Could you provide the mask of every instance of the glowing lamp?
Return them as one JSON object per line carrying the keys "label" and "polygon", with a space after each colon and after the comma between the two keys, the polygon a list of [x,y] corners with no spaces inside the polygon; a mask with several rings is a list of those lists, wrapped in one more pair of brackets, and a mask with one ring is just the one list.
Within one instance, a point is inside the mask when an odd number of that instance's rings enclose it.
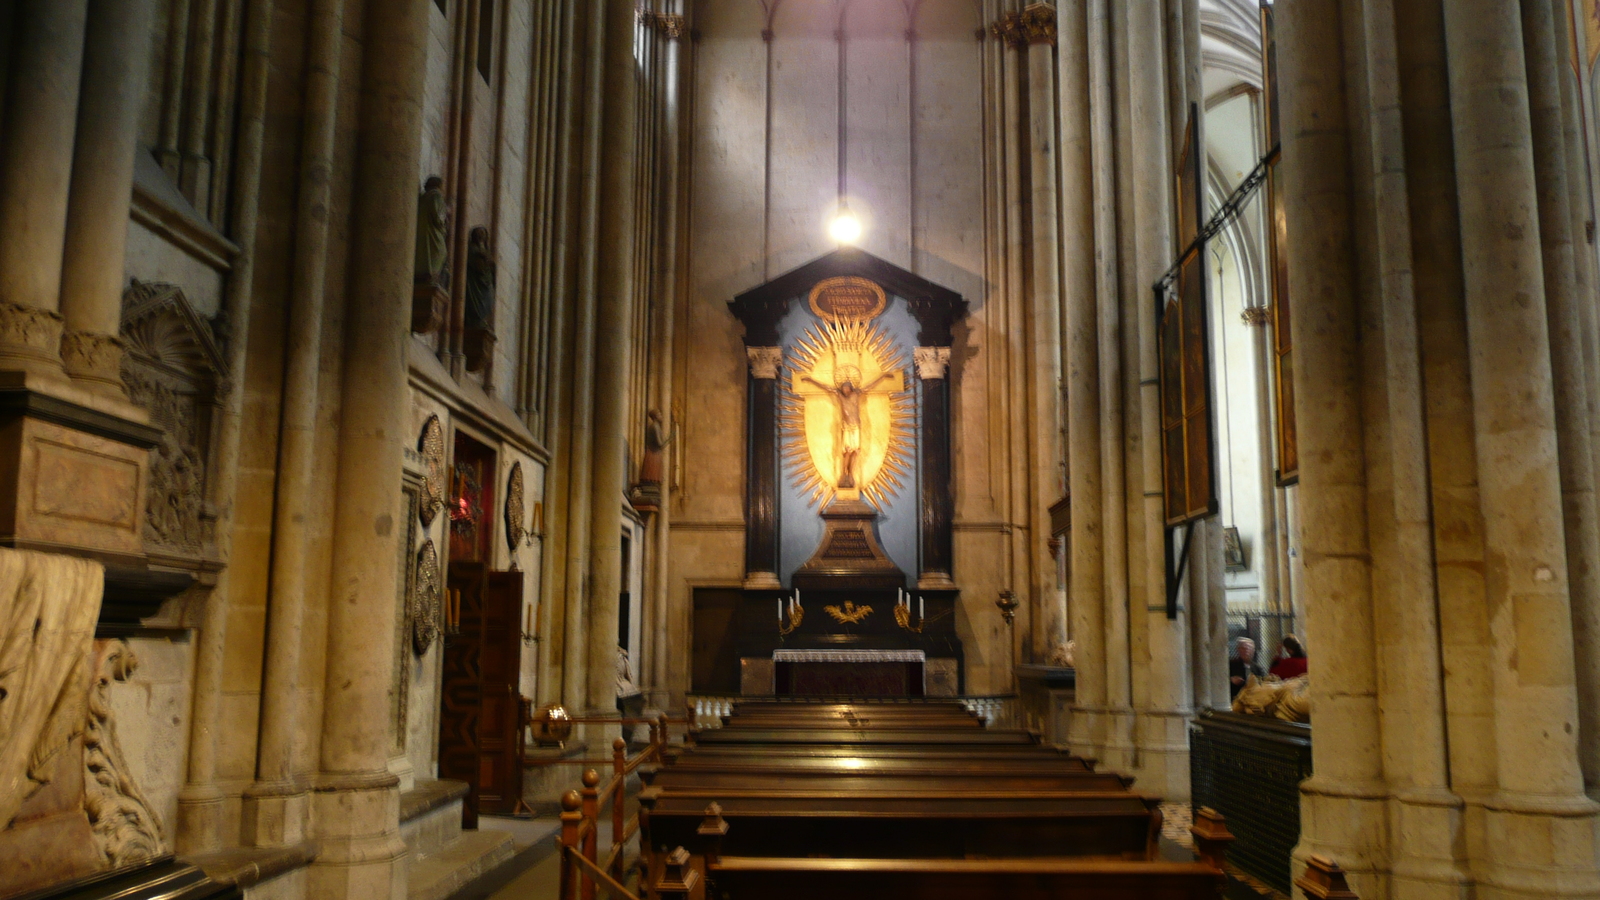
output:
{"label": "glowing lamp", "polygon": [[863,229],[860,220],[849,210],[847,206],[841,205],[840,210],[829,225],[828,230],[830,237],[838,243],[845,244],[852,244],[860,238]]}

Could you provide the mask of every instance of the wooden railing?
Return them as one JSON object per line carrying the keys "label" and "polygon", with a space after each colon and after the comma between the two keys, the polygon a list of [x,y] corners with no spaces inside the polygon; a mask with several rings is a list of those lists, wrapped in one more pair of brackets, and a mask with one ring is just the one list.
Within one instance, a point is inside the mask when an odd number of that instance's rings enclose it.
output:
{"label": "wooden railing", "polygon": [[[644,719],[583,717],[572,720],[581,724],[650,724],[650,738],[646,748],[631,756],[627,755],[627,743],[620,737],[613,741],[611,760],[562,760],[563,764],[601,764],[609,762],[611,775],[602,786],[598,769],[588,768],[582,773],[582,790],[569,790],[561,797],[560,870],[559,900],[593,900],[602,885],[611,897],[638,900],[623,884],[624,848],[639,831],[639,816],[626,816],[626,783],[629,776],[645,763],[659,763],[670,736],[671,719],[664,715],[654,720]],[[611,844],[602,858],[598,851],[598,839],[603,809],[610,811]]]}

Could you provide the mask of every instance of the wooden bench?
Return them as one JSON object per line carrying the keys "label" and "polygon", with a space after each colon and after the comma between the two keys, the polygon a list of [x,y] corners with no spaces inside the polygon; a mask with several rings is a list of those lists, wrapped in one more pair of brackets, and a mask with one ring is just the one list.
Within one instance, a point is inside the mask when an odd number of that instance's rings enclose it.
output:
{"label": "wooden bench", "polygon": [[1128,790],[1134,779],[1119,774],[1072,770],[1022,773],[987,766],[939,771],[884,772],[851,768],[812,770],[781,770],[775,779],[772,773],[757,769],[641,769],[640,776],[645,785],[668,792],[700,792],[765,790],[775,783],[793,791],[870,791],[908,795],[929,792],[998,794],[1083,791],[1110,792]]}
{"label": "wooden bench", "polygon": [[[1055,859],[1024,860],[914,859],[807,859],[760,857],[724,857],[708,865],[706,875],[713,889],[708,895],[736,900],[882,900],[913,897],[919,900],[1196,900],[1215,900],[1222,897],[1226,879],[1222,871],[1205,863]],[[663,891],[662,898],[675,896]]]}
{"label": "wooden bench", "polygon": [[731,792],[658,792],[653,786],[640,794],[642,847],[657,859],[680,845],[697,859],[726,854],[757,856],[922,858],[1086,856],[1143,859],[1155,858],[1161,818],[1155,801],[1125,791],[1040,793],[1032,796],[997,797],[974,793],[935,792],[910,796],[877,792],[812,792],[779,790]]}
{"label": "wooden bench", "polygon": [[915,745],[1038,746],[1037,739],[1030,733],[1018,730],[994,730],[986,729],[956,730],[936,728],[917,728],[895,729],[819,727],[811,728],[790,728],[740,727],[699,732],[695,737],[695,745],[760,744],[852,743],[861,745],[900,744]]}

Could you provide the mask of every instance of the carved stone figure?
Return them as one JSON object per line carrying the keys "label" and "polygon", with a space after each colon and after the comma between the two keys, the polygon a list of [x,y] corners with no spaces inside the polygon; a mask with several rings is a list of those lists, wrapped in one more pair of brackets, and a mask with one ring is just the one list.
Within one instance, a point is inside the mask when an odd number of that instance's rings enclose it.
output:
{"label": "carved stone figure", "polygon": [[658,487],[664,480],[664,460],[665,452],[675,435],[675,426],[665,424],[661,411],[652,409],[647,414],[647,422],[645,430],[645,450],[639,472],[638,481],[640,485],[654,485]]}
{"label": "carved stone figure", "polygon": [[110,685],[112,681],[126,681],[139,664],[125,640],[97,641],[95,677],[88,698],[88,715],[84,737],[84,807],[93,831],[97,849],[110,867],[117,868],[159,857],[165,850],[160,828],[148,802],[131,777],[111,722]]}
{"label": "carved stone figure", "polygon": [[444,181],[438,176],[430,176],[418,198],[414,277],[417,284],[432,284],[442,288],[448,287],[448,205],[442,189]]}
{"label": "carved stone figure", "polygon": [[495,300],[496,265],[489,244],[488,230],[481,225],[472,229],[469,240],[464,317],[464,348],[468,371],[480,371],[491,355],[494,344],[493,323]]}

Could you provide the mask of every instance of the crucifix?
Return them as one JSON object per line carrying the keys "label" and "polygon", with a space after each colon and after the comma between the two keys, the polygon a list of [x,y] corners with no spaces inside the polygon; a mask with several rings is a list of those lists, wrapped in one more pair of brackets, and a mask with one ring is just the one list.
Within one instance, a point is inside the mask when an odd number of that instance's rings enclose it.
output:
{"label": "crucifix", "polygon": [[890,378],[893,373],[885,372],[863,387],[857,388],[854,378],[846,371],[842,380],[835,385],[824,384],[806,375],[802,379],[832,395],[838,403],[840,412],[839,473],[837,488],[852,489],[856,487],[855,466],[861,445],[862,412],[861,407],[862,398],[884,381]]}

